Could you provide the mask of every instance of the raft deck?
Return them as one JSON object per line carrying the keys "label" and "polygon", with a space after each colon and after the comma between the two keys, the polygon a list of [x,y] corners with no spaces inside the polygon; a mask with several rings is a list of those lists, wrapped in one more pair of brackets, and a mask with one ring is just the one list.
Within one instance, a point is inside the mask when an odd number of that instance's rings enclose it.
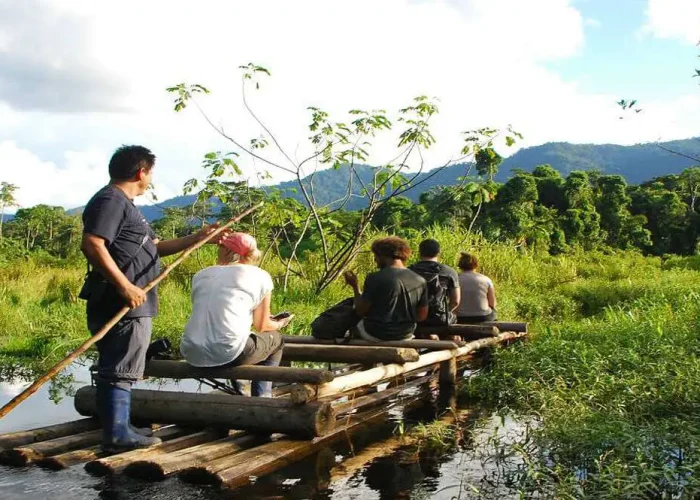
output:
{"label": "raft deck", "polygon": [[276,387],[274,398],[256,398],[233,396],[215,391],[206,394],[141,390],[133,390],[132,419],[157,425],[154,434],[164,441],[159,445],[112,455],[105,453],[100,446],[101,430],[96,416],[95,389],[90,386],[80,388],[75,397],[76,410],[87,418],[41,428],[0,435],[0,464],[10,466],[38,466],[55,470],[82,465],[93,475],[121,474],[155,481],[176,475],[184,481],[231,488],[247,484],[252,476],[258,477],[303,459],[325,446],[386,418],[390,409],[398,405],[408,407],[423,404],[425,396],[417,390],[430,385],[453,386],[469,358],[482,349],[507,345],[526,336],[526,325],[509,323],[521,331],[499,331],[497,323],[481,329],[458,325],[461,333],[471,339],[480,334],[484,337],[468,342],[418,340],[374,344],[353,340],[347,346],[305,337],[286,337],[285,359],[297,361],[345,362],[341,370],[251,366],[199,370],[180,361],[149,361],[146,375],[176,379],[205,377],[271,381],[286,384]]}

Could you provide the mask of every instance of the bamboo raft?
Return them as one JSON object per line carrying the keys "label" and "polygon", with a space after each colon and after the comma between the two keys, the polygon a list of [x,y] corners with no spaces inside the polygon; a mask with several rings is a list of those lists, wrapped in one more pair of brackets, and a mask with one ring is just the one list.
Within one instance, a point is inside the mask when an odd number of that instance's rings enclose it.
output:
{"label": "bamboo raft", "polygon": [[194,368],[181,361],[150,360],[146,369],[146,376],[176,379],[196,378],[268,380],[278,384],[273,398],[234,396],[216,391],[208,393],[190,393],[134,389],[132,395],[132,420],[154,424],[154,432],[163,442],[155,446],[111,455],[104,452],[100,446],[101,432],[97,414],[94,386],[86,386],[77,391],[74,402],[76,410],[87,418],[41,428],[0,435],[0,464],[7,466],[40,466],[54,471],[82,465],[90,474],[101,476],[120,474],[155,481],[175,476],[187,482],[233,488],[247,484],[251,478],[265,475],[313,454],[328,445],[387,418],[389,410],[394,407],[410,408],[424,403],[425,395],[420,389],[433,385],[448,388],[456,383],[459,371],[476,352],[486,348],[507,345],[527,335],[527,325],[520,323],[496,323],[487,325],[456,325],[449,336],[458,335],[471,341],[425,340],[421,339],[373,344],[354,339],[347,345],[305,337],[287,337],[283,358],[288,361],[304,361],[344,363],[340,370],[281,367],[247,366],[207,369]]}

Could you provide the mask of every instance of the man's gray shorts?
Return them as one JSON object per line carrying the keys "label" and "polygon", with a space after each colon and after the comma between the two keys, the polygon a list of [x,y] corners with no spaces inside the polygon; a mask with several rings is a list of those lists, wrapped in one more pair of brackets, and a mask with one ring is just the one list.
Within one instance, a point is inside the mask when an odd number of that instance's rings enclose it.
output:
{"label": "man's gray shorts", "polygon": [[[98,373],[100,377],[107,380],[135,382],[143,377],[146,359],[146,352],[151,341],[152,317],[124,318],[116,324],[97,344],[99,356],[98,365]],[[96,333],[102,325],[89,325],[88,326],[92,334]]]}

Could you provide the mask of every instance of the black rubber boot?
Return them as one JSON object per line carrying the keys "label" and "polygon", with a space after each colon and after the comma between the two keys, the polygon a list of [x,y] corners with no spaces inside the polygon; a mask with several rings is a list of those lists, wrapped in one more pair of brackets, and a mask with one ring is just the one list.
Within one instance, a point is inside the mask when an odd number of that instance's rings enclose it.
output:
{"label": "black rubber boot", "polygon": [[161,442],[159,438],[143,436],[133,431],[129,421],[131,398],[131,384],[119,382],[97,381],[97,391],[98,407],[103,427],[103,449],[108,452],[115,453],[138,448],[150,447]]}

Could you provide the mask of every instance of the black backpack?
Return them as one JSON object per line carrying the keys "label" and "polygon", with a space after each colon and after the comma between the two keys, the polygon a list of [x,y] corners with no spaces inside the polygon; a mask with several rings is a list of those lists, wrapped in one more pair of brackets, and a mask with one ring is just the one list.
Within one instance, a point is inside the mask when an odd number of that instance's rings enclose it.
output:
{"label": "black backpack", "polygon": [[346,342],[350,340],[348,332],[360,322],[360,318],[354,310],[354,298],[348,298],[333,306],[323,312],[315,319],[311,322],[311,329],[313,337],[319,339],[338,339]]}
{"label": "black backpack", "polygon": [[439,275],[440,267],[438,263],[434,263],[430,270],[422,268],[416,269],[414,265],[409,268],[427,281],[428,301],[429,309],[427,318],[423,324],[440,325],[447,325],[450,323],[448,311],[449,309],[449,297],[448,278]]}

